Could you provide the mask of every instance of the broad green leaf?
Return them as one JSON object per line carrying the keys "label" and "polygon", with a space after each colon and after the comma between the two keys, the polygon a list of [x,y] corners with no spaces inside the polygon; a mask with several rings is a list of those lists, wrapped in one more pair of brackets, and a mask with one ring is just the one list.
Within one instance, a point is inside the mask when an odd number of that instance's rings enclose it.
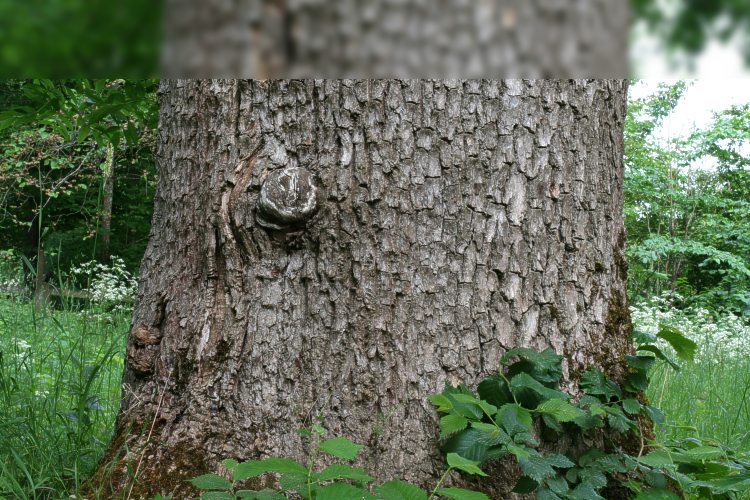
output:
{"label": "broad green leaf", "polygon": [[622,404],[624,411],[632,415],[640,413],[641,407],[640,403],[635,399],[626,399],[622,401]]}
{"label": "broad green leaf", "polygon": [[533,391],[544,399],[562,399],[569,400],[570,396],[560,391],[545,386],[537,380],[527,373],[520,373],[511,379],[511,388],[514,392],[525,389]]}
{"label": "broad green leaf", "polygon": [[442,412],[446,412],[452,409],[453,406],[450,400],[443,394],[438,393],[436,394],[432,394],[426,397],[428,400],[437,407],[435,411]]}
{"label": "broad green leaf", "polygon": [[389,481],[380,486],[376,487],[375,490],[379,497],[383,500],[427,500],[428,496],[426,492],[414,485],[404,481],[395,480],[393,481]]}
{"label": "broad green leaf", "polygon": [[467,388],[463,385],[453,387],[446,383],[442,394],[449,399],[452,405],[452,412],[471,419],[479,420],[483,417],[483,413],[480,407],[476,404],[472,402],[465,402],[456,398],[456,396],[467,396],[476,399],[474,394]]}
{"label": "broad green leaf", "polygon": [[678,500],[681,498],[674,493],[668,490],[664,489],[650,489],[640,492],[633,500]]}
{"label": "broad green leaf", "polygon": [[527,373],[539,382],[553,384],[558,382],[562,376],[562,370],[561,366],[562,356],[556,354],[553,349],[548,348],[541,352],[526,348],[515,348],[506,352],[501,359],[501,363],[506,364],[509,359],[515,357],[521,358],[521,361],[515,363],[508,368],[508,374],[510,378],[523,372]]}
{"label": "broad green leaf", "polygon": [[228,490],[232,488],[232,482],[225,478],[216,474],[204,474],[188,481],[195,487],[202,490]]}
{"label": "broad green leaf", "polygon": [[499,374],[494,374],[484,379],[478,386],[477,389],[480,398],[497,407],[513,402],[513,398],[506,382]]}
{"label": "broad green leaf", "polygon": [[508,451],[515,456],[518,460],[525,459],[529,458],[530,454],[529,449],[522,446],[517,445],[513,443],[507,445]]}
{"label": "broad green leaf", "polygon": [[264,489],[256,491],[252,490],[240,490],[235,492],[235,496],[243,499],[256,500],[285,500],[288,498],[281,493],[277,491],[269,489]]}
{"label": "broad green leaf", "polygon": [[675,465],[669,453],[666,450],[660,449],[659,450],[655,450],[637,459],[640,463],[656,468],[661,468],[670,466]]}
{"label": "broad green leaf", "polygon": [[506,431],[511,436],[520,432],[526,432],[530,431],[532,423],[532,417],[530,412],[526,409],[516,404],[508,404],[503,406],[497,414],[499,422]]}
{"label": "broad green leaf", "polygon": [[455,453],[447,453],[447,462],[450,467],[466,472],[473,475],[486,476],[488,475],[479,468],[479,462],[465,458]]}
{"label": "broad green leaf", "polygon": [[461,415],[453,414],[449,414],[440,418],[440,437],[445,438],[458,432],[465,429],[468,424],[468,420]]}
{"label": "broad green leaf", "polygon": [[226,469],[227,468],[229,471],[233,471],[234,469],[238,464],[237,460],[231,459],[225,459],[222,463]]}
{"label": "broad green leaf", "polygon": [[446,498],[454,500],[491,500],[483,493],[456,487],[450,487],[448,488],[442,488],[438,489],[437,494]]}
{"label": "broad green leaf", "polygon": [[590,483],[586,482],[582,482],[573,490],[568,494],[568,499],[573,500],[605,500],[596,490]]}
{"label": "broad green leaf", "polygon": [[483,422],[472,422],[470,427],[480,430],[489,434],[494,433],[501,429],[496,426],[492,424]]}
{"label": "broad green leaf", "polygon": [[620,398],[622,397],[622,392],[617,384],[606,378],[602,372],[599,369],[595,368],[587,371],[581,377],[580,385],[585,394],[603,396],[608,399],[614,396]]}
{"label": "broad green leaf", "polygon": [[327,481],[337,479],[348,479],[363,482],[369,482],[375,479],[374,477],[370,476],[361,468],[343,464],[332,464],[313,476],[320,481]]}
{"label": "broad green leaf", "polygon": [[376,497],[371,494],[367,491],[361,488],[345,483],[335,483],[322,487],[316,489],[317,494],[315,498],[319,500],[376,500]]}
{"label": "broad green leaf", "polygon": [[576,407],[568,402],[561,399],[549,399],[540,404],[536,409],[537,412],[550,415],[560,422],[569,422],[585,414],[582,410]]}
{"label": "broad green leaf", "polygon": [[238,464],[233,471],[233,481],[239,481],[271,472],[278,473],[307,474],[307,468],[304,466],[290,459],[282,458],[269,458],[262,460],[251,460]]}
{"label": "broad green leaf", "polygon": [[454,452],[466,458],[481,462],[487,459],[488,450],[490,446],[487,443],[487,433],[473,428],[469,428],[454,435],[446,441],[442,448],[444,453]]}
{"label": "broad green leaf", "polygon": [[625,415],[619,407],[605,406],[604,408],[607,413],[607,420],[609,425],[615,430],[623,434],[627,433],[630,429],[635,428],[636,424]]}
{"label": "broad green leaf", "polygon": [[673,454],[676,461],[696,462],[701,462],[709,460],[715,460],[726,456],[723,450],[717,447],[711,446],[699,446],[683,452]]}
{"label": "broad green leaf", "polygon": [[550,464],[545,461],[543,457],[536,455],[531,455],[526,458],[518,460],[519,465],[523,473],[539,483],[545,480],[546,478],[554,476],[556,473]]}
{"label": "broad green leaf", "polygon": [[201,494],[201,500],[235,500],[235,496],[227,491],[209,491]]}
{"label": "broad green leaf", "polygon": [[642,356],[640,355],[634,356],[627,355],[625,358],[628,365],[632,368],[640,371],[647,372],[651,369],[655,361],[655,358],[651,356]]}
{"label": "broad green leaf", "polygon": [[490,416],[494,415],[497,411],[497,408],[489,403],[478,399],[475,396],[467,394],[455,394],[451,397],[456,401],[462,403],[479,407],[484,413]]}
{"label": "broad green leaf", "polygon": [[686,361],[692,361],[698,348],[697,344],[693,341],[685,336],[678,330],[670,326],[661,324],[657,335],[669,343],[675,351],[679,358]]}
{"label": "broad green leaf", "polygon": [[519,478],[512,491],[512,492],[521,494],[525,494],[530,493],[537,489],[540,484],[528,476],[524,475]]}
{"label": "broad green leaf", "polygon": [[637,351],[644,351],[653,353],[657,358],[662,360],[669,364],[675,371],[679,372],[681,368],[678,364],[673,361],[669,356],[665,355],[661,349],[657,346],[652,344],[647,344],[645,345],[641,345],[636,348]]}
{"label": "broad green leaf", "polygon": [[331,455],[344,460],[353,460],[364,446],[355,443],[343,437],[335,437],[322,442],[319,446],[319,449]]}

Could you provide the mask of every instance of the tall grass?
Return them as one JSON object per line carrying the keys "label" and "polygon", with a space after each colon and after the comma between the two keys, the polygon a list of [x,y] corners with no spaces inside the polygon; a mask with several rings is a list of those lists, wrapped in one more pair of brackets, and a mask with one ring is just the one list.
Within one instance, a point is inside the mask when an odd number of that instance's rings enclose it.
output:
{"label": "tall grass", "polygon": [[633,308],[633,319],[636,327],[646,331],[658,328],[658,323],[665,323],[677,328],[699,345],[694,362],[682,362],[679,373],[666,365],[657,366],[653,371],[651,383],[647,394],[652,404],[662,409],[669,419],[665,428],[657,430],[657,437],[663,440],[698,436],[716,440],[736,450],[750,451],[750,323],[731,314],[716,315],[704,310],[677,310],[664,301],[655,300],[648,304]]}
{"label": "tall grass", "polygon": [[130,312],[92,304],[82,308],[68,302],[44,309],[35,309],[33,299],[8,294],[0,297],[0,498],[62,498],[76,492],[84,479],[93,469],[110,437],[119,403],[125,341],[130,319]]}

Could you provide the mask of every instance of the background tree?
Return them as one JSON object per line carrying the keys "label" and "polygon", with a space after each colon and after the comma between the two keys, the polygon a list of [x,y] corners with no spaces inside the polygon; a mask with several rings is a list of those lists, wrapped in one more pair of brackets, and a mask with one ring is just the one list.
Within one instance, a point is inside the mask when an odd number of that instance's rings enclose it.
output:
{"label": "background tree", "polygon": [[653,132],[678,103],[687,87],[683,81],[670,85],[661,85],[656,93],[645,98],[631,100],[625,129],[626,141],[625,162],[626,222],[630,243],[628,253],[631,265],[630,279],[631,295],[637,301],[667,293],[681,306],[706,306],[715,311],[726,311],[750,316],[750,296],[747,291],[750,277],[750,226],[747,221],[750,213],[750,174],[748,170],[747,146],[750,112],[747,105],[734,107],[716,114],[712,123],[684,137],[659,138]]}
{"label": "background tree", "polygon": [[[94,80],[54,81],[46,80],[22,81],[7,82],[2,93],[5,105],[0,114],[0,145],[4,153],[0,168],[0,226],[7,237],[3,244],[21,250],[29,261],[48,269],[68,268],[72,264],[96,257],[108,258],[110,241],[117,247],[115,252],[124,257],[131,269],[137,268],[145,245],[151,211],[151,194],[155,182],[152,155],[157,106],[154,81]],[[46,265],[37,256],[46,245],[47,255],[54,256],[54,262]],[[120,198],[120,204],[112,204],[115,192]],[[112,218],[113,211],[127,216]]]}
{"label": "background tree", "polygon": [[[303,443],[293,430],[321,415],[330,431],[371,445],[365,460],[374,464],[382,475],[425,481],[441,469],[435,413],[424,397],[449,381],[471,384],[496,369],[502,352],[514,346],[552,347],[563,356],[567,389],[573,390],[583,367],[598,366],[617,379],[623,375],[623,357],[629,350],[622,211],[622,132],[625,116],[626,81],[435,81],[370,80],[364,81],[164,81],[157,157],[159,180],[151,239],[143,261],[139,299],[128,344],[122,407],[112,442],[95,481],[106,496],[110,487],[140,496],[160,490],[185,493],[186,479],[211,469],[224,457],[303,456]],[[514,479],[506,470],[486,486],[501,496]]]}

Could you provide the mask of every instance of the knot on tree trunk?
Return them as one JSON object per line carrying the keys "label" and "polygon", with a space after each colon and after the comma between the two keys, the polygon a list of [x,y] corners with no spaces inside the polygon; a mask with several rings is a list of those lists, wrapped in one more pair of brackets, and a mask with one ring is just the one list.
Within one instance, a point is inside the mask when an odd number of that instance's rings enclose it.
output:
{"label": "knot on tree trunk", "polygon": [[259,225],[268,229],[277,230],[286,230],[302,226],[316,213],[319,207],[319,189],[316,185],[314,177],[308,170],[300,167],[292,167],[270,172],[263,182],[257,204],[256,218]]}

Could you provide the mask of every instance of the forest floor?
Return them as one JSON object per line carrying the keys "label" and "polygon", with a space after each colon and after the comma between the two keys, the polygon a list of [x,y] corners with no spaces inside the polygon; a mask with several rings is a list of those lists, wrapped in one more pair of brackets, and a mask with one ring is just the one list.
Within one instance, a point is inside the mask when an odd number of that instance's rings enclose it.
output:
{"label": "forest floor", "polygon": [[[129,310],[109,311],[99,306],[65,303],[37,311],[31,299],[7,295],[0,298],[0,498],[65,498],[77,491],[100,457],[110,436],[119,404],[126,338],[130,317]],[[744,323],[733,317],[716,318],[704,312],[672,310],[660,304],[632,308],[635,330],[645,331],[667,321],[695,339],[700,346],[694,362],[683,362],[679,372],[662,363],[654,369],[648,396],[652,404],[664,410],[668,418],[666,425],[656,429],[657,438],[666,441],[698,436],[704,440],[715,440],[738,451],[750,451],[750,332]]]}

